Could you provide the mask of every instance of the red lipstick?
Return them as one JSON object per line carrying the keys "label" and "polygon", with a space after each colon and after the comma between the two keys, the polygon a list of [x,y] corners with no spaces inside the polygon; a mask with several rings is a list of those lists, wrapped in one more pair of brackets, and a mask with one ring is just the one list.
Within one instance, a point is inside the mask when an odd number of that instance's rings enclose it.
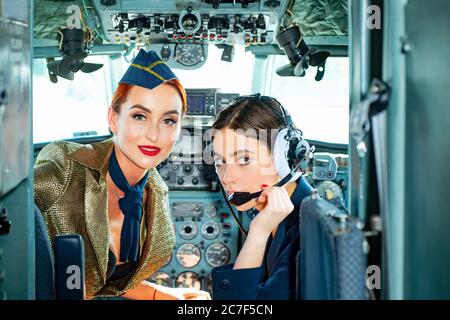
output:
{"label": "red lipstick", "polygon": [[144,145],[142,146],[138,146],[140,150],[144,155],[151,156],[156,156],[161,150],[160,148],[153,146]]}

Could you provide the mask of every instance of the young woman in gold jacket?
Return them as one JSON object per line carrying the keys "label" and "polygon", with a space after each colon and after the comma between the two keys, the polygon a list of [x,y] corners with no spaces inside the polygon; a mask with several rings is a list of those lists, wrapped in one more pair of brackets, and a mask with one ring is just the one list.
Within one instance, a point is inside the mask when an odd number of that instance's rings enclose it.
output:
{"label": "young woman in gold jacket", "polygon": [[39,153],[34,167],[35,185],[35,200],[43,215],[51,242],[56,235],[77,233],[83,237],[85,250],[86,298],[91,299],[100,296],[121,296],[133,299],[210,299],[209,293],[189,288],[168,288],[145,281],[168,261],[175,247],[175,235],[168,205],[168,189],[155,168],[160,163],[168,157],[180,133],[180,121],[186,110],[186,93],[178,80],[167,65],[162,62],[155,52],[141,50],[120,82],[108,111],[108,122],[114,138],[98,143],[87,145],[65,142],[55,142],[48,145]]}

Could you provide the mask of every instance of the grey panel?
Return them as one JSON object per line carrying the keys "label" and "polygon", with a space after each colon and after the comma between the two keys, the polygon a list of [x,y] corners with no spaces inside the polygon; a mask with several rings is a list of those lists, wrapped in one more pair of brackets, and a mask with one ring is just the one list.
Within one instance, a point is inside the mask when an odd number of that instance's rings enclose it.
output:
{"label": "grey panel", "polygon": [[[35,280],[34,273],[35,268],[34,251],[34,231],[32,174],[31,169],[32,164],[31,105],[30,38],[31,34],[28,21],[24,21],[10,14],[8,18],[0,17],[0,151],[0,212],[6,213],[7,219],[12,224],[9,231],[6,235],[6,230],[0,234],[0,299],[34,299]],[[29,8],[32,1],[26,0],[19,0],[15,1],[3,0],[14,4],[18,9]]]}
{"label": "grey panel", "polygon": [[27,177],[30,171],[29,164],[31,145],[30,136],[31,134],[29,92],[30,92],[30,68],[29,63],[30,55],[30,51],[28,27],[20,23],[10,22],[6,20],[0,20],[0,43],[5,44],[0,47],[0,160],[0,196],[4,194],[13,188],[21,181]]}
{"label": "grey panel", "polygon": [[30,71],[29,62],[30,50],[28,28],[19,23],[9,22],[3,19],[0,23],[0,43],[2,43],[0,50],[0,129],[0,196],[13,188],[21,181],[27,177],[30,170],[30,151],[31,147],[30,140],[31,131],[28,123],[30,116],[29,92],[30,88]]}
{"label": "grey panel", "polygon": [[0,235],[0,276],[4,277],[0,282],[0,300],[6,299],[11,300],[34,299],[35,295],[35,235],[33,209],[32,186],[32,182],[30,178],[21,183],[12,191],[5,196],[0,198],[0,210],[6,209],[11,225],[9,234],[5,235]]}
{"label": "grey panel", "polygon": [[7,18],[18,20],[26,23],[28,20],[28,14],[30,7],[27,1],[18,1],[4,0],[0,0],[0,16]]}
{"label": "grey panel", "polygon": [[447,60],[450,55],[450,45],[448,34],[450,27],[450,2],[446,0],[409,0],[406,9],[406,32],[412,48],[406,55],[406,128],[405,201],[405,284],[404,299],[450,299],[450,278],[448,274],[450,269],[450,198],[448,192],[450,177],[450,147],[448,138],[450,125],[450,107],[449,72]]}

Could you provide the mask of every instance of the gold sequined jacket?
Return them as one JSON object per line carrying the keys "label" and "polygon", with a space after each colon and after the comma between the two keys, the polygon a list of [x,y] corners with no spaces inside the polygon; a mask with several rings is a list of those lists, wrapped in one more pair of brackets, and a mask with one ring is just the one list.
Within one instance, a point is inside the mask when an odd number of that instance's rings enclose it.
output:
{"label": "gold sequined jacket", "polygon": [[106,175],[110,156],[115,143],[111,139],[89,145],[58,141],[50,144],[43,148],[37,157],[34,168],[35,184],[34,182],[35,202],[41,211],[46,224],[52,246],[54,237],[63,234],[80,234],[84,241],[85,256],[86,298],[90,299],[96,296],[119,296],[149,277],[167,262],[175,246],[175,235],[168,205],[168,189],[155,168],[151,169],[147,183],[145,187],[147,194],[141,226],[141,251],[140,260],[136,269],[124,286],[120,288],[106,279],[108,260],[109,240],[107,190]]}

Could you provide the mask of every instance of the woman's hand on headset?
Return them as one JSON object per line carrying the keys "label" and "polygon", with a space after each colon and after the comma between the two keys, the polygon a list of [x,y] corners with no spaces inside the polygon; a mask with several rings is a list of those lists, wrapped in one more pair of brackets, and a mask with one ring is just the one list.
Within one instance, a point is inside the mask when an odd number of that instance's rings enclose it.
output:
{"label": "woman's hand on headset", "polygon": [[293,210],[294,206],[287,191],[284,187],[265,187],[257,200],[257,203],[265,205],[258,215],[253,219],[250,225],[250,229],[257,230],[265,235],[269,235]]}
{"label": "woman's hand on headset", "polygon": [[243,269],[260,267],[264,258],[266,244],[271,232],[275,230],[282,221],[291,213],[294,208],[287,191],[284,187],[262,187],[263,191],[257,200],[261,210],[251,222],[248,234],[245,242],[239,253],[235,263],[232,269]]}

